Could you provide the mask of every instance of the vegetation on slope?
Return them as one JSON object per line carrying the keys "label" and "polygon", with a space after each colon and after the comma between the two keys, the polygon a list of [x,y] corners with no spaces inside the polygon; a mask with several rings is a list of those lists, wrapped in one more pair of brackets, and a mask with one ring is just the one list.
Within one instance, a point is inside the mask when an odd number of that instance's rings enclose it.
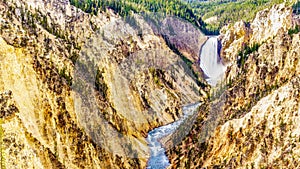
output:
{"label": "vegetation on slope", "polygon": [[295,27],[288,30],[288,34],[291,36],[294,34],[296,34],[300,32],[300,26],[298,25],[295,26]]}
{"label": "vegetation on slope", "polygon": [[251,21],[255,16],[257,12],[263,9],[271,7],[272,5],[284,2],[284,0],[255,0],[257,1],[250,0],[234,1],[230,0],[228,1],[219,0],[215,1],[195,2],[191,3],[191,6],[194,10],[195,15],[202,16],[204,21],[205,20],[212,17],[217,17],[215,22],[213,22],[207,25],[207,29],[213,31],[217,31],[218,30],[225,25],[232,23],[235,23],[236,21],[243,20],[247,22]]}
{"label": "vegetation on slope", "polygon": [[[200,1],[195,1],[169,0],[136,0],[70,0],[71,4],[79,8],[88,13],[92,13],[97,14],[98,10],[103,11],[107,9],[107,8],[111,8],[122,16],[130,16],[132,11],[136,13],[142,13],[146,14],[150,12],[160,13],[166,15],[173,15],[181,18],[190,22],[195,25],[199,28],[206,34],[218,34],[221,27],[228,24],[241,20],[248,22],[252,20],[255,16],[257,12],[263,9],[271,7],[272,5],[284,2],[284,0],[244,0],[238,1],[230,0]],[[210,23],[206,23],[202,21],[216,16],[216,19]]]}
{"label": "vegetation on slope", "polygon": [[239,51],[238,56],[239,56],[239,60],[238,58],[237,63],[239,68],[244,66],[245,63],[249,56],[249,54],[253,53],[254,51],[258,51],[258,49],[260,46],[260,44],[255,43],[254,45],[250,46],[246,45],[242,51]]}
{"label": "vegetation on slope", "polygon": [[296,14],[300,14],[300,1],[297,1],[293,6],[293,12]]}
{"label": "vegetation on slope", "polygon": [[110,8],[117,12],[120,15],[124,17],[126,16],[130,16],[132,11],[136,13],[141,13],[146,14],[151,12],[154,13],[159,13],[165,15],[170,15],[176,16],[188,21],[196,26],[202,30],[206,34],[217,34],[217,32],[207,29],[207,24],[203,22],[201,16],[194,13],[194,9],[187,3],[180,0],[164,0],[166,1],[161,0],[155,1],[157,0],[80,0],[70,0],[71,4],[79,8],[88,13],[92,13],[97,14],[98,10],[102,10],[103,12],[106,8]]}

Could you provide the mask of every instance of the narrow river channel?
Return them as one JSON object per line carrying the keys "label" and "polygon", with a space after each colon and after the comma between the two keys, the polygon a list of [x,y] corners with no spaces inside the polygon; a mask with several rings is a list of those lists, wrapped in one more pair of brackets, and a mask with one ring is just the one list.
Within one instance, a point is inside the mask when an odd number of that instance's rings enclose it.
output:
{"label": "narrow river channel", "polygon": [[[193,104],[183,107],[183,112],[184,114],[179,120],[164,126],[159,127],[152,130],[148,134],[147,140],[150,150],[150,158],[147,165],[147,169],[165,169],[170,165],[169,160],[166,155],[165,150],[160,142],[161,139],[175,132],[176,130],[185,119],[191,115],[197,112],[197,107],[201,104],[199,103]],[[226,69],[226,66],[222,64],[219,54],[220,46],[219,47],[218,37],[214,36],[209,38],[202,47],[200,51],[200,67],[203,71],[206,77],[206,80],[210,85],[215,86],[223,75]]]}
{"label": "narrow river channel", "polygon": [[148,135],[147,140],[149,145],[150,151],[150,158],[148,162],[147,169],[164,169],[168,167],[170,165],[169,160],[165,154],[165,150],[159,140],[168,135],[173,133],[180,125],[186,118],[192,115],[197,112],[197,108],[199,107],[200,103],[198,103],[189,105],[183,107],[183,114],[184,114],[179,120],[164,126],[159,127],[152,130],[148,133]]}

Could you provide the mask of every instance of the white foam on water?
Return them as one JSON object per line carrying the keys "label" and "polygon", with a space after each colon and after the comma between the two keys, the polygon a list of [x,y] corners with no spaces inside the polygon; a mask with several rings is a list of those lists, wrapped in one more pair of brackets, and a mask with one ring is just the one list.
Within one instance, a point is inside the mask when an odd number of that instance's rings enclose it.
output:
{"label": "white foam on water", "polygon": [[195,104],[194,104],[183,107],[183,111],[184,115],[179,120],[164,126],[159,127],[152,130],[148,133],[148,137],[145,139],[149,142],[148,143],[150,150],[150,158],[148,162],[147,169],[163,169],[167,168],[170,164],[168,159],[165,153],[165,150],[159,140],[168,135],[174,132],[185,119],[189,116],[196,112],[197,107],[201,104],[199,103]]}

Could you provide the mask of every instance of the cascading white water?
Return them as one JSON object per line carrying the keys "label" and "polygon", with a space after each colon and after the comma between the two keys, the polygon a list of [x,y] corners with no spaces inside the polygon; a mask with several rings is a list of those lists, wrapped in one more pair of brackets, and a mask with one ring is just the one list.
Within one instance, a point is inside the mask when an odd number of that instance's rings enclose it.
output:
{"label": "cascading white water", "polygon": [[148,162],[147,169],[164,169],[168,167],[170,165],[169,160],[166,155],[165,150],[159,140],[168,135],[174,132],[187,117],[195,113],[200,103],[196,103],[198,104],[194,104],[183,107],[183,111],[184,115],[180,119],[180,120],[174,122],[167,125],[156,128],[150,131],[148,134],[147,140],[149,145],[151,155],[149,160]]}
{"label": "cascading white water", "polygon": [[209,38],[202,47],[200,53],[200,66],[204,73],[207,77],[206,79],[209,84],[213,86],[215,86],[217,83],[221,78],[226,70],[226,66],[221,63],[218,50],[218,37],[214,36],[213,37],[209,37]]}
{"label": "cascading white water", "polygon": [[[149,132],[147,139],[149,146],[151,155],[147,165],[147,169],[165,169],[170,165],[169,160],[165,154],[165,150],[159,140],[168,135],[174,132],[186,118],[194,113],[196,109],[199,105],[199,103],[191,105],[183,107],[184,116],[179,120],[170,124],[156,128]],[[200,66],[207,78],[206,79],[210,85],[215,86],[222,77],[227,67],[221,63],[219,55],[218,50],[218,37],[209,37],[209,38],[202,47],[200,54]]]}

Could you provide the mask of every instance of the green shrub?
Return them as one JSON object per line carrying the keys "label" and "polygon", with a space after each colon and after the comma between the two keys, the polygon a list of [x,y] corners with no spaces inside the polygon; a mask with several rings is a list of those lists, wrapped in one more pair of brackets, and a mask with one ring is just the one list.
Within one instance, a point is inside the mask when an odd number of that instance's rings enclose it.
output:
{"label": "green shrub", "polygon": [[101,70],[97,69],[95,80],[95,87],[98,92],[99,92],[102,97],[103,98],[107,98],[107,93],[108,87],[106,83],[105,84],[104,75],[103,77],[104,70]]}
{"label": "green shrub", "polygon": [[72,81],[73,79],[71,75],[70,74],[70,73],[67,74],[66,70],[68,69],[65,67],[59,71],[60,78],[61,77],[63,77],[66,81],[69,86],[73,85],[72,84]]}
{"label": "green shrub", "polygon": [[296,34],[300,32],[300,26],[298,25],[295,26],[295,27],[288,30],[288,34],[291,36],[294,34]]}
{"label": "green shrub", "polygon": [[258,51],[258,49],[260,46],[260,44],[255,43],[254,45],[250,46],[246,45],[243,50],[238,53],[239,58],[237,62],[237,63],[239,67],[243,67],[245,63],[248,58],[249,54],[254,53],[252,52]]}

